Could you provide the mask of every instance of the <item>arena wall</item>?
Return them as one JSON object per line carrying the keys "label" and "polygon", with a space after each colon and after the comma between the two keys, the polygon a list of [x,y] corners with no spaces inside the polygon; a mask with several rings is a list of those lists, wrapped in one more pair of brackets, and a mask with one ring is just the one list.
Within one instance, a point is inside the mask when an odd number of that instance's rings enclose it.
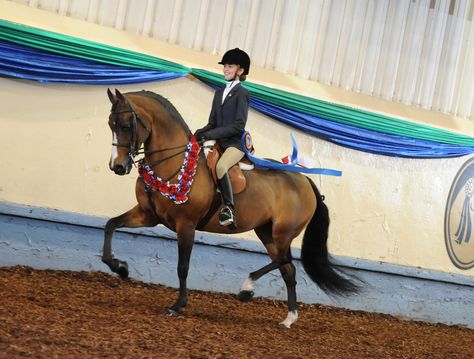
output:
{"label": "arena wall", "polygon": [[[442,271],[472,275],[472,270],[462,271],[453,266],[446,251],[444,237],[444,217],[446,202],[453,178],[466,159],[462,158],[429,160],[396,158],[374,155],[347,149],[312,137],[251,111],[247,127],[253,135],[258,156],[280,159],[291,152],[290,131],[294,133],[301,153],[316,160],[317,166],[343,170],[343,177],[315,176],[314,180],[325,196],[331,214],[330,249],[334,254]],[[110,108],[105,86],[97,86],[45,84],[2,78],[0,82],[2,101],[0,131],[4,137],[0,145],[5,170],[1,171],[1,201],[38,206],[92,215],[113,216],[121,214],[135,204],[134,185],[137,173],[124,177],[115,176],[107,167],[111,151],[111,135],[107,125],[107,119]],[[121,86],[121,90],[125,92],[144,88],[164,95],[175,105],[194,130],[206,122],[213,92],[205,85],[194,79],[183,78],[175,80],[150,84]],[[251,233],[238,236],[248,239],[255,239]]]}
{"label": "arena wall", "polygon": [[[354,271],[362,271],[369,282],[379,281],[377,274],[395,273],[393,277],[386,277],[369,292],[383,292],[383,297],[363,296],[352,305],[344,301],[341,305],[356,309],[380,311],[415,318],[474,326],[473,316],[463,309],[454,321],[445,318],[455,311],[447,311],[446,303],[464,309],[473,304],[474,268],[460,269],[450,258],[445,241],[445,217],[448,198],[456,174],[470,157],[443,159],[408,159],[380,156],[352,150],[318,139],[289,127],[251,110],[247,128],[252,133],[258,156],[279,159],[291,153],[290,131],[294,133],[301,153],[315,161],[316,166],[343,170],[343,177],[312,176],[315,182],[325,196],[331,217],[329,249],[336,258]],[[0,77],[0,150],[3,168],[0,172],[0,212],[4,221],[0,225],[0,265],[27,264],[43,267],[69,267],[73,269],[103,269],[98,255],[101,245],[98,231],[109,217],[121,214],[135,204],[134,187],[137,172],[123,178],[115,175],[107,168],[112,144],[107,122],[110,105],[106,93],[107,86],[40,83]],[[312,92],[316,85],[255,68],[257,81],[270,83],[274,86],[322,97],[353,106],[373,109],[423,122],[433,119],[432,124],[467,134],[474,134],[474,125],[450,117],[322,87]],[[120,86],[122,92],[146,89],[167,97],[176,107],[193,131],[207,122],[213,91],[192,76],[163,82]],[[34,10],[18,14],[1,2],[2,18],[18,19],[27,24],[78,36],[85,27],[84,36],[92,39],[94,31],[101,30],[96,37],[124,47],[150,48],[150,43],[128,34],[121,39],[117,30],[106,29]],[[199,238],[204,242],[201,251],[221,251],[216,243],[231,243],[231,247],[244,249],[240,256],[252,256],[263,249],[253,233],[224,237],[199,233]],[[397,297],[390,309],[383,309],[378,302],[404,287],[412,290],[409,282],[393,285],[400,277],[421,280],[423,284],[423,296],[417,297],[415,310],[399,304],[413,302],[409,295]],[[141,265],[134,273],[137,277],[175,285],[174,270],[164,269],[171,277],[161,275],[155,279],[143,273],[159,272],[167,260],[175,264],[176,255],[171,259],[157,252],[162,261],[147,256],[142,260],[150,266]],[[95,242],[72,247],[73,259],[61,257],[61,245],[70,246],[68,239],[77,228],[68,224],[79,225],[93,237]],[[152,246],[154,232],[144,232],[132,245],[128,234],[115,250],[126,257],[130,250],[138,250],[132,257],[138,261],[139,246]],[[55,223],[56,233],[49,228],[48,236],[41,236],[42,248],[28,245],[37,241],[36,221]],[[169,59],[179,62],[193,53],[159,43]],[[215,57],[199,55],[184,65],[215,69]],[[315,290],[299,286],[300,297],[309,302],[312,297],[327,303]],[[222,276],[233,271],[216,264],[204,276]],[[206,280],[195,286],[200,289],[233,290]],[[438,305],[426,312],[422,301],[435,297]],[[234,264],[241,272],[241,280],[254,268]],[[456,287],[455,296],[441,288],[448,284]],[[474,245],[474,240],[464,245],[469,256]],[[156,240],[157,246],[169,247],[168,241]],[[232,280],[232,287],[235,291],[240,284]],[[296,251],[301,242],[298,238],[294,243]],[[80,246],[93,247],[83,252]]]}

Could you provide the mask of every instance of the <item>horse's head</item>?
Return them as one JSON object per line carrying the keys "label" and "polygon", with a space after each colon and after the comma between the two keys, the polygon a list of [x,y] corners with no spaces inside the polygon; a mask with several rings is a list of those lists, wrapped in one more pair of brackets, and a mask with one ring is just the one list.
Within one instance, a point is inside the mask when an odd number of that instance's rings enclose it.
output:
{"label": "horse's head", "polygon": [[129,174],[134,162],[134,158],[138,153],[141,146],[146,140],[150,133],[149,128],[143,119],[139,117],[138,113],[129,98],[122,94],[116,89],[114,95],[108,88],[107,93],[112,105],[111,112],[109,116],[109,126],[112,132],[113,137],[112,144],[112,152],[109,164],[109,168],[117,174],[122,175]]}

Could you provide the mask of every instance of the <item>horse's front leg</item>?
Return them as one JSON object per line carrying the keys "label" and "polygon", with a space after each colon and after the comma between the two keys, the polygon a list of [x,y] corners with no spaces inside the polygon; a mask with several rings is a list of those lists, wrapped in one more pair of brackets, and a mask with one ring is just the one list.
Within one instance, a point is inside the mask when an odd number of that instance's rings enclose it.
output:
{"label": "horse's front leg", "polygon": [[130,228],[143,227],[149,227],[157,225],[159,222],[158,218],[154,215],[147,211],[144,211],[138,204],[135,207],[121,215],[120,216],[109,219],[105,227],[105,232],[103,250],[102,261],[109,266],[112,271],[119,274],[123,279],[128,278],[128,265],[126,261],[123,261],[113,257],[111,244],[114,231],[118,228],[126,227]]}
{"label": "horse's front leg", "polygon": [[166,310],[166,315],[173,316],[179,315],[182,308],[184,308],[187,304],[187,278],[189,269],[189,265],[193,244],[194,244],[195,228],[195,224],[185,223],[187,224],[177,225],[176,229],[178,244],[178,254],[179,254],[177,270],[179,281],[179,296],[176,302],[171,307]]}

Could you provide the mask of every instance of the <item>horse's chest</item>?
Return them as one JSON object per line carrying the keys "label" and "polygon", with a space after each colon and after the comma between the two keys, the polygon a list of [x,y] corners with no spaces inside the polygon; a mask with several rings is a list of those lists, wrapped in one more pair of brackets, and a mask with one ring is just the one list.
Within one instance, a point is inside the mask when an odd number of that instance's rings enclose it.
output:
{"label": "horse's chest", "polygon": [[162,218],[163,224],[165,226],[169,229],[173,231],[176,231],[176,222],[174,218],[170,215],[168,214],[164,214]]}
{"label": "horse's chest", "polygon": [[174,206],[169,204],[170,200],[165,198],[160,198],[154,201],[155,209],[154,208],[155,213],[159,218],[161,223],[168,228],[174,232],[176,228],[176,213],[168,208]]}
{"label": "horse's chest", "polygon": [[176,214],[174,211],[169,211],[169,207],[173,206],[170,200],[162,196],[157,192],[152,193],[151,199],[144,189],[140,188],[137,198],[140,205],[144,210],[154,215],[158,219],[159,223],[165,226],[174,232],[176,227],[176,222],[175,218]]}

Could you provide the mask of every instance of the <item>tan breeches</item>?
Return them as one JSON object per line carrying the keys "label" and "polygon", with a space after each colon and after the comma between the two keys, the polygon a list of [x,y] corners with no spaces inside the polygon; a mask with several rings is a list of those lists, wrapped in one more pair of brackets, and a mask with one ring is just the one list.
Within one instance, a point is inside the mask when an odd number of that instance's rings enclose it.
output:
{"label": "tan breeches", "polygon": [[234,147],[228,147],[224,152],[218,161],[216,165],[216,174],[218,179],[222,179],[222,178],[232,166],[236,164],[244,157],[245,153]]}

